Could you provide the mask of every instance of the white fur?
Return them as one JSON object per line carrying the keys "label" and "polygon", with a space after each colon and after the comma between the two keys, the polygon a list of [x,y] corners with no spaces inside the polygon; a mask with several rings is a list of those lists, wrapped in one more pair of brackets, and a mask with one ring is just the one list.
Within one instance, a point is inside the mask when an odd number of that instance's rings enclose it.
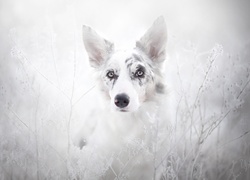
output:
{"label": "white fur", "polygon": [[[95,153],[108,159],[112,157],[119,157],[113,160],[103,179],[113,179],[115,176],[113,172],[114,170],[118,179],[123,175],[130,179],[152,179],[155,175],[155,166],[160,159],[156,159],[156,152],[163,150],[170,135],[171,124],[170,121],[169,94],[165,86],[164,93],[160,87],[164,84],[161,72],[162,63],[165,58],[166,34],[166,26],[163,18],[161,16],[138,42],[136,48],[132,50],[118,51],[114,51],[114,44],[102,38],[93,30],[85,25],[83,28],[83,39],[86,50],[89,56],[91,66],[95,68],[98,74],[99,87],[103,95],[103,100],[104,106],[96,105],[95,113],[90,116],[89,120],[92,127],[84,127],[78,134],[75,141],[78,146],[81,139],[85,139],[87,143],[83,148],[91,148],[95,149]],[[129,105],[123,108],[117,107],[114,102],[116,95],[124,92],[129,98]],[[145,67],[145,73],[148,79],[144,78],[131,80],[131,72],[135,72],[140,65]],[[106,77],[108,69],[114,69],[119,76],[114,83]],[[132,58],[129,68],[125,60],[131,58],[135,54],[139,55],[144,61],[136,61]],[[123,151],[130,146],[138,150],[133,157],[129,151]],[[117,160],[125,159],[126,165],[118,162]]]}

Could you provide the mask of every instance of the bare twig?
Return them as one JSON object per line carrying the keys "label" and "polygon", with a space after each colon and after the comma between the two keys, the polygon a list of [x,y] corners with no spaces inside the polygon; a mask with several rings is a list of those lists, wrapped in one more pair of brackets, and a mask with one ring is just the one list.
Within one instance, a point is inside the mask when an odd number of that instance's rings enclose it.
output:
{"label": "bare twig", "polygon": [[75,106],[82,98],[96,87],[96,85],[94,85],[85,92],[81,95],[81,97],[74,102],[73,102],[72,106]]}
{"label": "bare twig", "polygon": [[[9,106],[8,109],[14,116],[15,114],[15,116],[21,124],[23,124],[27,129],[29,131],[35,136],[36,136],[36,134],[23,120],[19,117],[17,113],[13,111]],[[46,144],[60,157],[65,164],[66,164],[66,160],[55,148],[50,145],[51,144],[45,141]]]}
{"label": "bare twig", "polygon": [[58,73],[57,67],[55,53],[54,46],[53,42],[54,43],[53,28],[52,23],[50,24],[51,28],[50,30],[51,38],[51,47],[50,45],[51,49],[52,56],[54,68],[56,75],[56,77],[59,89],[61,86],[61,85]]}
{"label": "bare twig", "polygon": [[37,169],[37,173],[36,171],[37,176],[37,180],[41,179],[40,178],[40,174],[39,159],[39,146],[38,131],[37,125],[38,121],[37,123],[38,119],[37,115],[38,111],[38,108],[40,96],[40,90],[37,98],[37,101],[35,113],[35,130],[36,146],[36,157],[37,163],[36,161]]}
{"label": "bare twig", "polygon": [[250,133],[250,130],[243,133],[243,134],[225,143],[219,146],[221,147],[217,148],[220,149],[229,144],[237,140],[242,138]]}
{"label": "bare twig", "polygon": [[[71,121],[73,110],[73,99],[74,93],[75,83],[76,67],[76,44],[74,44],[74,58],[73,56],[74,60],[74,72],[73,76],[72,89],[70,100],[70,112],[69,116],[67,130],[68,128],[67,136],[68,134],[68,155],[70,158],[70,146],[71,142],[70,135]],[[76,36],[74,32],[74,38],[76,43],[76,39],[75,35]]]}
{"label": "bare twig", "polygon": [[240,92],[237,97],[238,100],[239,98],[244,91],[248,85],[250,81],[250,79],[249,79],[244,86]]}
{"label": "bare twig", "polygon": [[[208,79],[208,77],[212,68],[212,66],[217,58],[218,56],[222,54],[222,47],[218,45],[213,49],[212,50],[212,51],[208,57],[209,63],[210,61],[208,68],[201,84],[196,95],[196,97],[194,103],[194,107],[195,107],[198,100],[201,92],[205,84],[205,83]],[[193,110],[194,112],[194,109]]]}
{"label": "bare twig", "polygon": [[18,47],[20,55],[22,59],[22,61],[19,57],[18,59],[22,64],[22,65],[26,64],[30,64],[28,65],[33,69],[42,77],[50,84],[53,86],[60,92],[68,99],[69,99],[68,95],[64,93],[61,89],[50,80],[41,72],[32,64],[20,49],[21,49],[16,42],[12,36],[11,37],[12,41],[16,47]]}

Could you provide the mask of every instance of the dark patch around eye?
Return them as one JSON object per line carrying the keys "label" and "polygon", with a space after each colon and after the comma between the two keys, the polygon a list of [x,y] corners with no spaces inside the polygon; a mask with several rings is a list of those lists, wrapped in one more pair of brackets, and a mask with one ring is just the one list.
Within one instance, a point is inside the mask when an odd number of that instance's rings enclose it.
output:
{"label": "dark patch around eye", "polygon": [[113,73],[113,78],[112,79],[117,77],[117,70],[113,69],[108,69],[110,70],[106,70],[106,76],[109,78],[108,74],[111,73]]}
{"label": "dark patch around eye", "polygon": [[113,88],[118,78],[118,75],[117,78],[113,79],[112,88]]}
{"label": "dark patch around eye", "polygon": [[115,75],[113,71],[107,71],[109,72],[105,75],[110,79],[113,79]]}
{"label": "dark patch around eye", "polygon": [[142,86],[143,84],[141,79],[139,79],[139,85]]}
{"label": "dark patch around eye", "polygon": [[137,69],[135,73],[136,76],[138,71],[142,71],[143,73],[143,75],[138,78],[144,78],[145,76],[145,67],[141,65],[139,65],[135,68]]}
{"label": "dark patch around eye", "polygon": [[157,83],[155,86],[155,88],[156,92],[160,94],[164,94],[165,92],[165,85],[161,83]]}
{"label": "dark patch around eye", "polygon": [[[117,75],[117,71],[116,71],[112,69],[111,70],[107,70],[106,77],[109,81],[110,82],[112,83],[112,89],[117,80],[119,76]],[[111,79],[108,75],[109,72],[113,72],[114,73],[112,78]]]}
{"label": "dark patch around eye", "polygon": [[[141,86],[143,85],[145,80],[144,81],[146,74],[146,70],[144,66],[140,65],[139,65],[135,68],[137,69],[133,72],[131,72],[131,80],[135,80],[138,81],[139,85]],[[143,73],[140,77],[137,73],[140,71],[144,72]]]}
{"label": "dark patch around eye", "polygon": [[145,71],[145,67],[139,64],[136,68],[138,70],[140,70]]}
{"label": "dark patch around eye", "polygon": [[[132,80],[137,79],[135,78],[141,79],[145,77],[145,67],[141,65],[138,65],[136,68],[135,72],[131,72],[131,76],[132,74],[131,78]],[[139,77],[137,73],[140,71],[144,72],[142,73],[144,74],[140,76]]]}

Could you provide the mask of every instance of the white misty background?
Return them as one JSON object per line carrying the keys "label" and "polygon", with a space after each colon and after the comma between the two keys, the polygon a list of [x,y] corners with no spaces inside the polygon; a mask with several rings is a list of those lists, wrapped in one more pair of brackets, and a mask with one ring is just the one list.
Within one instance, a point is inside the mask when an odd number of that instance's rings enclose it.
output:
{"label": "white misty background", "polygon": [[95,82],[88,64],[88,59],[82,42],[81,29],[83,24],[89,25],[105,38],[114,42],[119,47],[133,47],[136,39],[137,41],[158,16],[164,15],[168,28],[168,38],[166,72],[167,83],[171,86],[175,101],[173,105],[173,110],[175,121],[174,130],[181,133],[173,135],[174,141],[167,151],[161,162],[165,169],[163,174],[165,179],[250,179],[250,50],[250,28],[249,13],[250,3],[246,0],[199,1],[195,0],[188,1],[140,0],[117,1],[113,0],[93,1],[80,0],[66,1],[0,0],[0,142],[0,179],[68,179],[85,178],[84,174],[91,169],[96,176],[101,176],[105,169],[100,165],[93,164],[89,158],[84,159],[83,152],[72,145],[71,139],[79,125],[84,121],[85,117],[90,109],[98,106],[95,94]]}

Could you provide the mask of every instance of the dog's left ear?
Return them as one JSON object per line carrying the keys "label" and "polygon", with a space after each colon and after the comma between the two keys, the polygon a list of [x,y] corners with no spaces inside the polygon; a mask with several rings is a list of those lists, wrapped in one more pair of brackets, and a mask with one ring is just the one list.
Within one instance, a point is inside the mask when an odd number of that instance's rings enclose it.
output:
{"label": "dog's left ear", "polygon": [[157,18],[153,24],[139,41],[136,42],[136,47],[145,52],[149,57],[152,61],[157,62],[162,62],[164,61],[166,56],[166,52],[165,48],[166,48],[167,37],[167,33],[165,21],[163,17],[161,16],[158,18]]}

